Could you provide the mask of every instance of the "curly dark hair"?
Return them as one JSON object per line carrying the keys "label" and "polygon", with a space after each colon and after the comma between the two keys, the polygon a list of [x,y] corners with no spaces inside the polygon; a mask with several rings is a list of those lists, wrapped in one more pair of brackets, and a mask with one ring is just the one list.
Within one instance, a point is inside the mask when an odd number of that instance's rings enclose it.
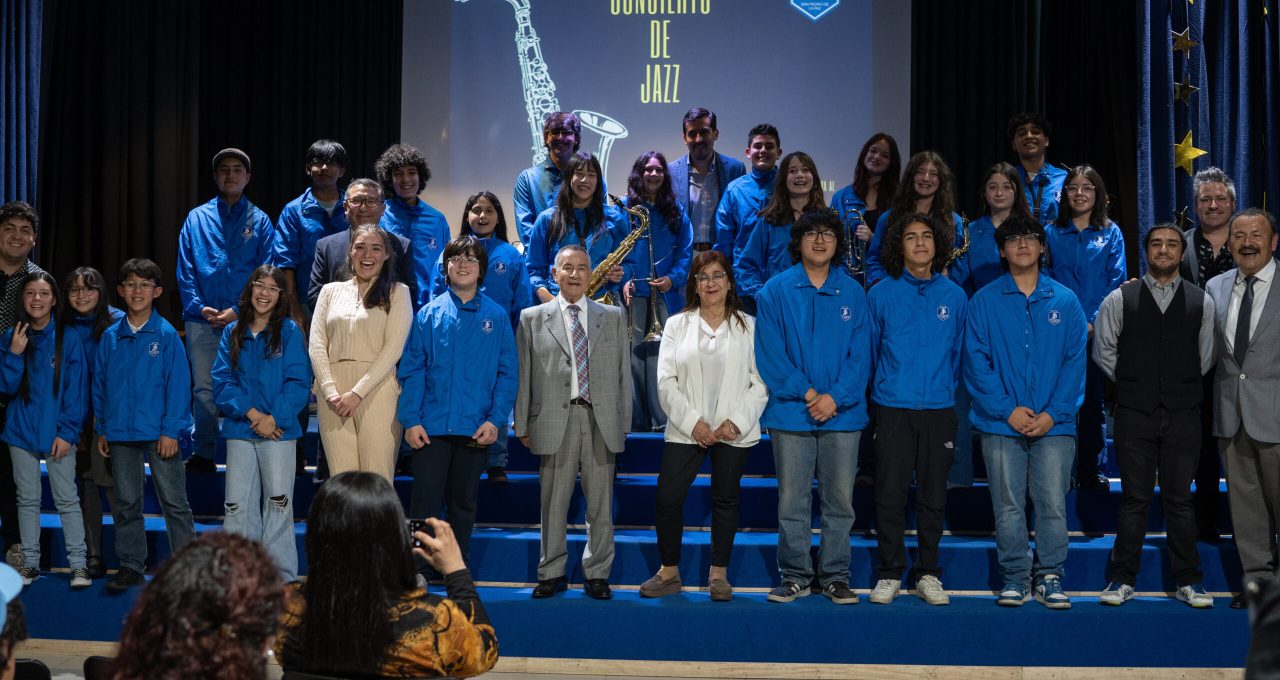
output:
{"label": "curly dark hair", "polygon": [[5,203],[0,208],[0,222],[13,218],[24,219],[30,223],[34,232],[39,235],[39,217],[37,211],[27,202],[20,200],[16,200]]}
{"label": "curly dark hair", "polygon": [[956,207],[954,176],[942,156],[934,151],[922,151],[912,156],[902,174],[901,181],[891,206],[893,213],[916,213],[916,201],[920,198],[915,189],[914,176],[925,163],[933,164],[938,173],[938,186],[930,206],[929,214],[940,219],[949,220]]}
{"label": "curly dark hair", "polygon": [[703,270],[712,265],[719,263],[726,275],[725,310],[727,319],[735,319],[745,331],[746,327],[740,299],[737,294],[733,273],[733,268],[724,254],[713,249],[696,253],[691,260],[688,279],[685,293],[687,310],[696,310],[700,308],[700,299],[697,294],[697,277]]}
{"label": "curly dark hair", "polygon": [[845,229],[843,229],[838,214],[833,210],[824,207],[805,211],[791,228],[791,238],[788,248],[793,264],[801,262],[801,245],[805,233],[812,231],[817,231],[824,227],[833,231],[836,237],[836,251],[831,262],[838,262],[843,260],[849,246]]}
{"label": "curly dark hair", "polygon": [[237,680],[266,678],[264,650],[276,632],[284,596],[283,583],[272,558],[260,544],[238,535],[220,531],[202,534],[168,560],[144,590],[126,620],[118,654],[111,667],[112,680],[198,680],[204,678]]}
{"label": "curly dark hair", "polygon": [[422,193],[431,177],[431,172],[424,154],[418,149],[410,145],[397,143],[384,151],[375,163],[375,172],[378,180],[384,187],[385,195],[390,196],[397,196],[392,181],[394,171],[405,166],[411,166],[416,168],[419,178],[419,187],[417,193]]}
{"label": "curly dark hair", "polygon": [[949,220],[944,223],[929,215],[921,213],[902,214],[894,213],[885,233],[880,253],[882,266],[887,274],[894,278],[900,278],[905,267],[905,261],[902,243],[903,235],[909,225],[919,223],[926,225],[933,234],[935,251],[931,271],[941,272],[946,265],[952,251],[954,239],[952,225]]}

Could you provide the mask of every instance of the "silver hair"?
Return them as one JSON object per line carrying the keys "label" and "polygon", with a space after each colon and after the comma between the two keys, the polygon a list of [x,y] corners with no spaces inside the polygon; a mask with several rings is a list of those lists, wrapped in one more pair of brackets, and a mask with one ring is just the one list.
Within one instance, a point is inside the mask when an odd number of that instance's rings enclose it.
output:
{"label": "silver hair", "polygon": [[1219,183],[1224,185],[1233,203],[1237,200],[1235,183],[1222,169],[1213,166],[1209,166],[1196,172],[1193,179],[1193,194],[1198,201],[1200,188],[1208,184]]}

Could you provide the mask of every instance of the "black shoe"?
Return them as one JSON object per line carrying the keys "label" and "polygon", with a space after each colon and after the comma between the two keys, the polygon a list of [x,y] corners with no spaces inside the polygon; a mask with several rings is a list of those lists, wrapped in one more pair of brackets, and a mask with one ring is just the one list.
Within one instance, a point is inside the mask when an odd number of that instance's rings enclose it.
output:
{"label": "black shoe", "polygon": [[300,438],[295,446],[295,476],[301,476],[305,474],[308,462],[302,450],[302,441]]}
{"label": "black shoe", "polygon": [[1230,609],[1247,609],[1248,605],[1244,592],[1234,595],[1229,604]]}
{"label": "black shoe", "polygon": [[112,579],[106,585],[106,590],[112,594],[119,594],[124,592],[134,586],[143,584],[145,581],[143,574],[128,567],[120,567]]}
{"label": "black shoe", "polygon": [[106,570],[101,558],[94,556],[86,559],[86,567],[88,575],[91,579],[98,579],[103,578],[106,574]]}
{"label": "black shoe", "polygon": [[1077,484],[1077,488],[1082,491],[1091,492],[1106,493],[1110,493],[1110,480],[1107,476],[1100,472],[1096,472],[1080,477]]}
{"label": "black shoe", "polygon": [[315,472],[313,476],[313,483],[318,485],[324,482],[329,476],[329,469],[326,456],[319,456],[318,459]]}
{"label": "black shoe", "polygon": [[862,488],[870,488],[875,486],[875,476],[867,472],[859,472],[855,477],[855,487]]}
{"label": "black shoe", "polygon": [[414,476],[413,467],[412,456],[403,456],[397,460],[397,464],[394,473],[396,477],[408,477],[412,478]]}
{"label": "black shoe", "polygon": [[538,585],[533,590],[531,596],[536,599],[548,598],[559,592],[563,592],[567,590],[567,578],[563,576],[539,581]]}
{"label": "black shoe", "polygon": [[186,475],[191,476],[195,476],[211,474],[216,472],[217,468],[215,463],[212,459],[197,455],[193,455],[186,461],[185,468]]}
{"label": "black shoe", "polygon": [[509,480],[504,468],[501,466],[495,466],[489,468],[487,472],[487,478],[490,483],[499,484],[506,484]]}
{"label": "black shoe", "polygon": [[586,579],[584,583],[583,589],[587,596],[597,600],[608,600],[612,598],[612,592],[608,583],[607,579]]}

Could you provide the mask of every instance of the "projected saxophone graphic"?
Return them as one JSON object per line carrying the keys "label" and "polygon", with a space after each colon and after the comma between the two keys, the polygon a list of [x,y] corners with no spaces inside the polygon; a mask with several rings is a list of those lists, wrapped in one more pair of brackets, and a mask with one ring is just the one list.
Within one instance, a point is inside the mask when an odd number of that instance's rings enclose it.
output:
{"label": "projected saxophone graphic", "polygon": [[[542,135],[543,122],[549,114],[561,110],[555,93],[556,87],[550,76],[540,48],[540,40],[531,23],[530,12],[530,0],[505,0],[513,7],[517,26],[515,40],[522,77],[522,85],[528,122],[532,140],[531,148],[533,164],[538,165],[546,160],[547,152]],[[600,138],[596,155],[606,176],[610,151],[614,141],[628,136],[628,130],[622,123],[605,114],[587,110],[573,110],[583,127],[597,134]],[[469,0],[455,0],[463,4]]]}

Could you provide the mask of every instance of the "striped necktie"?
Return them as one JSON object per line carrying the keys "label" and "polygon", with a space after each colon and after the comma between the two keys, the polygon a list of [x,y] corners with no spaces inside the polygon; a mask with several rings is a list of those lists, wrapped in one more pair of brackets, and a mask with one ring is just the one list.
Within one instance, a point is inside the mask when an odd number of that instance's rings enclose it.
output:
{"label": "striped necktie", "polygon": [[571,319],[572,342],[579,392],[579,396],[586,401],[590,401],[589,384],[588,346],[585,331],[579,320],[580,309],[575,305],[569,305],[568,309]]}

